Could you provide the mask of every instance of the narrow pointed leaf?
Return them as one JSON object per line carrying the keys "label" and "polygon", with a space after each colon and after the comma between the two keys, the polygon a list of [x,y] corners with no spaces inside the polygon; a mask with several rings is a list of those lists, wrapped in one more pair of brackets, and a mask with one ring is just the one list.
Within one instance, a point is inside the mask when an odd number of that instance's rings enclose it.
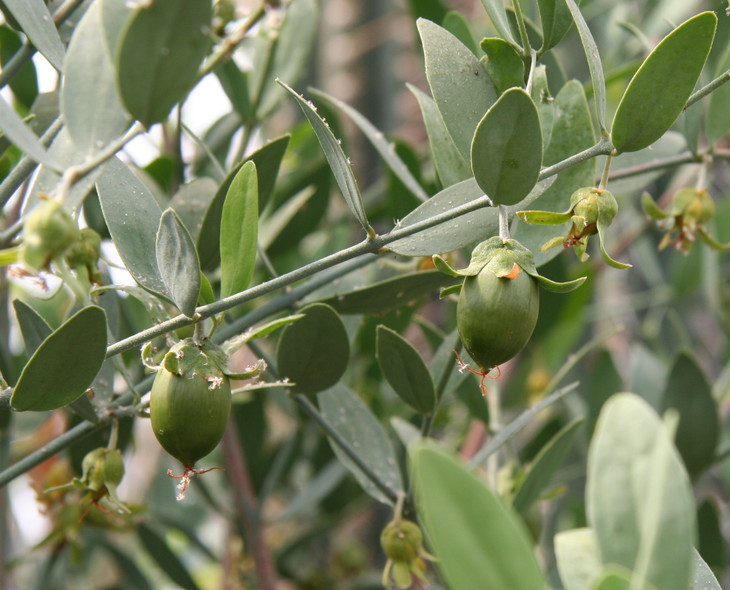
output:
{"label": "narrow pointed leaf", "polygon": [[704,12],[683,23],[663,39],[646,59],[634,76],[626,89],[615,114],[611,132],[612,141],[618,152],[637,151],[650,145],[668,131],[681,113],[699,78],[713,42],[717,21],[715,14],[711,12]]}
{"label": "narrow pointed leaf", "polygon": [[8,103],[4,98],[0,96],[0,128],[7,138],[17,147],[37,162],[45,165],[55,170],[59,169],[58,163],[53,159],[35,134]]}
{"label": "narrow pointed leaf", "polygon": [[118,84],[123,102],[129,113],[147,127],[164,120],[174,105],[183,99],[194,83],[200,65],[208,50],[212,11],[212,4],[198,0],[179,0],[172,2],[161,0],[151,0],[150,2],[138,3],[120,36],[116,56]]}
{"label": "narrow pointed leaf", "polygon": [[468,161],[457,148],[433,99],[415,86],[408,84],[409,89],[417,99],[427,132],[433,162],[440,181],[443,187],[449,187],[472,177],[471,168]]}
{"label": "narrow pointed leaf", "polygon": [[161,216],[156,237],[156,254],[157,264],[160,276],[171,299],[184,315],[193,317],[201,289],[201,272],[197,254],[194,243],[189,233],[175,212],[168,208]]}
{"label": "narrow pointed leaf", "polygon": [[289,325],[282,331],[276,351],[277,367],[280,377],[289,379],[294,385],[294,391],[298,393],[313,394],[334,386],[342,376],[347,367],[350,348],[347,333],[340,317],[331,307],[320,303],[316,303],[298,310],[304,317]]}
{"label": "narrow pointed leaf", "polygon": [[635,394],[622,393],[614,396],[606,402],[600,415],[589,451],[587,495],[588,520],[596,533],[603,563],[616,563],[636,573],[638,582],[649,582],[663,590],[686,590],[691,576],[692,552],[695,524],[695,505],[688,477],[678,453],[672,443],[669,431],[649,405]]}
{"label": "narrow pointed leaf", "polygon": [[71,40],[64,63],[63,82],[61,93],[61,109],[66,126],[74,142],[81,153],[90,154],[98,151],[111,141],[122,135],[128,127],[129,117],[124,110],[117,90],[113,57],[109,50],[107,39],[107,30],[103,24],[102,18],[103,2],[95,2],[89,8],[77,26]]}
{"label": "narrow pointed leaf", "polygon": [[590,71],[596,106],[596,113],[599,126],[602,130],[606,130],[606,92],[605,77],[598,48],[589,28],[575,0],[564,0],[571,14],[577,28],[588,64]]}
{"label": "narrow pointed leaf", "polygon": [[84,308],[69,319],[43,341],[23,369],[10,401],[12,408],[18,411],[42,411],[51,410],[65,406],[80,397],[91,384],[99,371],[106,355],[107,337],[106,315],[100,307],[90,306]]}
{"label": "narrow pointed leaf", "polygon": [[311,124],[326,157],[339,188],[350,210],[366,232],[371,236],[374,232],[367,219],[364,209],[360,192],[349,159],[345,154],[339,142],[328,125],[316,111],[315,107],[283,82],[278,82],[292,95],[299,104],[304,114]]}
{"label": "narrow pointed leaf", "polygon": [[505,92],[489,110],[477,126],[471,149],[471,164],[476,182],[495,204],[513,205],[521,201],[533,188],[537,182],[542,160],[542,138],[539,118],[536,107],[530,96],[522,88],[514,88]]}
{"label": "narrow pointed leaf", "polygon": [[258,183],[256,165],[250,161],[241,167],[231,183],[227,193],[222,212],[220,236],[221,270],[221,297],[225,297],[244,290],[249,285],[255,266],[258,231]]}
{"label": "narrow pointed leaf", "polygon": [[[317,399],[321,413],[332,427],[349,444],[351,448],[377,477],[396,493],[404,491],[402,477],[391,441],[374,415],[356,394],[341,383],[318,394]],[[330,440],[330,444],[335,454],[340,461],[355,477],[365,492],[375,499],[385,504],[392,503],[385,495],[358,467],[337,444]]]}
{"label": "narrow pointed leaf", "polygon": [[43,0],[4,0],[4,4],[16,20],[29,40],[57,71],[61,71],[64,59],[65,49],[48,8]]}
{"label": "narrow pointed leaf", "polygon": [[377,328],[376,347],[376,355],[381,369],[385,378],[399,397],[421,414],[429,414],[434,410],[436,399],[434,383],[429,371],[422,357],[413,346],[396,332],[382,325]]}
{"label": "narrow pointed leaf", "polygon": [[147,524],[140,524],[136,528],[139,539],[147,554],[167,576],[172,581],[179,587],[185,590],[200,590],[198,586],[188,570],[177,555],[171,550],[164,538]]}
{"label": "narrow pointed leaf", "polygon": [[156,255],[156,238],[162,212],[154,197],[145,186],[126,165],[114,157],[107,164],[102,175],[97,182],[97,191],[106,223],[118,252],[127,269],[138,284],[150,291],[164,296],[167,292],[165,284],[160,275]]}
{"label": "narrow pointed leaf", "polygon": [[550,484],[555,473],[563,464],[567,455],[570,450],[584,420],[580,418],[573,421],[562,429],[543,447],[535,458],[532,465],[518,488],[513,501],[513,507],[519,512],[524,514],[540,496]]}
{"label": "narrow pointed leaf", "polygon": [[493,85],[476,56],[453,35],[441,27],[425,19],[419,19],[417,24],[423,47],[425,58],[426,75],[431,92],[439,111],[456,147],[465,159],[469,161],[471,144],[475,129],[486,112],[497,99],[497,95]]}
{"label": "narrow pointed leaf", "polygon": [[710,383],[695,358],[688,353],[681,353],[675,359],[672,365],[664,393],[663,410],[674,408],[679,414],[679,423],[675,439],[675,443],[690,475],[695,477],[714,463],[719,436],[719,418],[717,405],[713,397]]}
{"label": "narrow pointed leaf", "polygon": [[402,183],[419,199],[424,201],[428,198],[427,194],[395,151],[392,143],[388,142],[382,132],[377,129],[371,122],[355,109],[336,98],[321,91],[311,90],[312,94],[325,103],[344,112],[358,127],[364,134],[379,154],[385,163]]}
{"label": "narrow pointed leaf", "polygon": [[451,590],[473,590],[477,579],[479,587],[494,590],[543,590],[545,580],[534,556],[532,544],[524,524],[501,500],[498,496],[470,471],[444,451],[433,445],[421,444],[413,448],[410,456],[416,499],[416,509],[425,528],[430,545],[438,559],[437,566]]}

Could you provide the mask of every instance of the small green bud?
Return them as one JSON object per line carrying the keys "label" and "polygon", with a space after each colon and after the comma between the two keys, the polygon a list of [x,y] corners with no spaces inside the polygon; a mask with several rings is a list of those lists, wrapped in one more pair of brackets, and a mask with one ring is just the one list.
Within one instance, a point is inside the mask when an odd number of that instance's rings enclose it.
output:
{"label": "small green bud", "polygon": [[124,475],[124,465],[122,456],[120,450],[103,447],[92,450],[86,455],[82,462],[82,475],[81,482],[90,490],[96,492],[101,492],[107,490],[114,490],[120,483]]}
{"label": "small green bud", "polygon": [[421,531],[417,524],[406,520],[401,520],[398,522],[392,521],[386,525],[381,534],[380,541],[383,550],[387,557],[395,562],[402,562],[409,563],[418,557],[422,548],[423,538]]}
{"label": "small green bud", "polygon": [[39,270],[46,268],[53,258],[63,254],[70,245],[76,241],[79,231],[76,223],[60,201],[52,200],[45,200],[29,213],[25,221],[23,232],[23,244],[22,259],[26,264],[34,269]]}

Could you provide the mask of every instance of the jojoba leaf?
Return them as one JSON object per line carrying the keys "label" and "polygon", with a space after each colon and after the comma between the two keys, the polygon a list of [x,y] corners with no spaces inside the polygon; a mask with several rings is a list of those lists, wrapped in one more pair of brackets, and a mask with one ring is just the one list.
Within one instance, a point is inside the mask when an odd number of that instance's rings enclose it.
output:
{"label": "jojoba leaf", "polygon": [[14,389],[10,402],[13,409],[19,411],[43,411],[56,409],[67,405],[82,395],[93,381],[100,369],[106,355],[107,337],[106,315],[100,307],[88,306],[78,312],[47,337],[39,346],[24,368]]}
{"label": "jojoba leaf", "polygon": [[476,182],[495,204],[514,205],[523,199],[533,188],[537,182],[542,162],[542,136],[539,118],[536,107],[531,97],[522,88],[512,88],[504,93],[480,121],[476,129],[471,147],[471,164]]}
{"label": "jojoba leaf", "polygon": [[8,139],[35,161],[43,164],[54,170],[59,170],[60,166],[41,143],[39,139],[31,129],[21,118],[6,100],[0,96],[0,128]]}
{"label": "jojoba leaf", "polygon": [[478,48],[468,18],[461,13],[451,9],[440,22],[441,26],[453,35],[473,53],[478,55]]}
{"label": "jojoba leaf", "polygon": [[4,4],[20,26],[24,34],[53,67],[60,72],[62,69],[65,52],[64,46],[48,8],[43,0],[4,0]]}
{"label": "jojoba leaf", "polygon": [[428,136],[433,162],[439,179],[443,187],[449,187],[472,177],[470,164],[457,148],[446,126],[434,100],[415,86],[408,84],[409,89],[418,101]]}
{"label": "jojoba leaf", "polygon": [[543,42],[539,53],[544,53],[559,43],[573,24],[573,19],[569,10],[564,2],[552,0],[538,0],[538,5],[541,21]]}
{"label": "jojoba leaf", "polygon": [[434,23],[424,19],[418,19],[417,24],[423,47],[427,80],[433,96],[444,123],[461,155],[468,161],[470,157],[470,149],[475,130],[485,113],[497,98],[496,91],[486,72],[474,54],[460,41],[448,31]]}
{"label": "jojoba leaf", "polygon": [[162,212],[154,196],[126,165],[116,158],[112,158],[105,166],[103,173],[99,178],[96,185],[105,221],[118,252],[127,269],[137,283],[146,289],[167,298],[167,288],[160,274],[156,256],[156,238]]}
{"label": "jojoba leaf", "polygon": [[542,448],[534,460],[527,474],[518,487],[512,504],[516,510],[524,515],[549,484],[555,473],[562,465],[583,423],[583,417],[574,420],[563,428],[546,444]]}
{"label": "jojoba leaf", "polygon": [[411,344],[396,332],[382,325],[377,328],[376,345],[376,355],[381,369],[385,378],[399,397],[421,414],[429,414],[434,410],[436,399],[434,383],[426,365],[421,356]]}
{"label": "jojoba leaf", "polygon": [[317,112],[313,104],[302,97],[286,84],[279,79],[278,83],[294,97],[314,130],[340,190],[350,210],[365,231],[370,235],[374,235],[374,231],[368,221],[365,213],[361,194],[349,160],[329,126]]}
{"label": "jojoba leaf", "polygon": [[[710,94],[709,99],[705,124],[705,129],[708,142],[713,144],[722,138],[730,129],[730,111],[727,107],[730,102],[730,84],[727,83],[716,89]],[[722,75],[728,76],[727,72],[730,71],[730,46],[729,44],[718,64],[715,73],[715,77],[719,77]]]}
{"label": "jojoba leaf", "polygon": [[[509,507],[472,472],[445,451],[432,444],[421,443],[412,448],[410,456],[416,499],[416,509],[438,561],[438,566],[451,590],[473,590],[475,580],[479,580],[479,587],[495,590],[541,590],[546,582],[534,556],[532,544],[523,523]],[[483,527],[486,521],[490,527]]]}
{"label": "jojoba leaf", "polygon": [[13,306],[24,341],[26,353],[31,356],[40,345],[52,332],[51,328],[43,317],[36,312],[31,306],[18,299],[13,299]]}
{"label": "jojoba leaf", "polygon": [[504,2],[501,0],[481,0],[485,10],[501,37],[515,45],[517,44],[513,36]]}
{"label": "jojoba leaf", "polygon": [[204,216],[197,240],[197,246],[202,268],[206,270],[211,270],[215,269],[220,259],[220,232],[221,228],[224,202],[231,184],[241,168],[246,162],[251,161],[255,164],[257,172],[258,188],[258,211],[263,210],[273,189],[280,165],[289,142],[290,135],[283,135],[265,144],[238,164],[234,166],[220,185]]}
{"label": "jojoba leaf", "polygon": [[[317,396],[320,411],[328,422],[353,449],[372,472],[393,491],[400,492],[404,490],[402,476],[392,443],[375,416],[357,395],[342,384],[338,384],[333,387],[321,392]],[[385,495],[359,468],[332,439],[328,438],[333,451],[339,460],[355,477],[365,492],[378,501],[387,504],[393,504]]]}
{"label": "jojoba leaf", "polygon": [[595,98],[597,119],[599,126],[602,130],[606,129],[606,90],[605,77],[598,48],[590,30],[575,0],[564,0],[570,12],[580,37],[589,67]]}
{"label": "jojoba leaf", "polygon": [[194,83],[199,67],[209,48],[209,32],[212,16],[212,3],[196,0],[179,0],[173,3],[162,0],[151,0],[143,3],[138,3],[120,35],[116,54],[118,86],[122,100],[129,113],[147,127],[166,119],[172,107],[182,99]]}
{"label": "jojoba leaf", "polygon": [[717,404],[712,394],[710,383],[695,358],[688,353],[680,353],[673,362],[664,393],[663,411],[674,407],[679,414],[679,422],[675,438],[675,443],[690,475],[696,477],[714,462],[719,434],[719,420]]}
{"label": "jojoba leaf", "polygon": [[377,129],[370,121],[354,108],[332,96],[318,90],[314,90],[310,92],[321,101],[344,112],[360,129],[380,155],[384,162],[409,191],[421,201],[427,200],[428,196],[416,179],[395,151],[392,143],[388,142],[382,132]]}
{"label": "jojoba leaf", "polygon": [[195,246],[189,233],[175,212],[168,208],[161,216],[155,246],[157,264],[160,276],[172,300],[181,312],[188,317],[193,317],[201,289],[201,271]]}
{"label": "jojoba leaf", "polygon": [[253,275],[256,258],[258,227],[258,190],[257,171],[254,162],[250,161],[240,168],[230,185],[224,202],[221,220],[220,239],[221,271],[221,297],[225,297],[246,289]]}
{"label": "jojoba leaf", "polygon": [[[603,563],[616,563],[636,572],[636,583],[649,582],[664,590],[686,590],[691,576],[693,539],[695,535],[695,504],[689,480],[680,456],[672,442],[672,431],[643,399],[634,394],[621,393],[613,396],[604,404],[589,448],[586,499],[589,523],[595,531]],[[636,571],[637,558],[641,559],[641,567]]]}
{"label": "jojoba leaf", "polygon": [[282,330],[276,351],[277,367],[280,377],[289,379],[294,385],[294,391],[298,393],[313,394],[331,387],[337,383],[347,367],[350,351],[349,339],[341,318],[330,306],[320,303],[316,303],[298,310],[303,317]]}
{"label": "jojoba leaf", "polygon": [[682,111],[700,76],[713,41],[717,22],[717,16],[711,12],[703,12],[686,21],[664,38],[645,60],[628,85],[615,114],[611,132],[612,142],[618,152],[636,151],[647,147],[668,131]]}
{"label": "jojoba leaf", "polygon": [[585,590],[589,588],[593,588],[593,584],[600,576],[602,566],[595,534],[591,528],[579,528],[561,531],[554,537],[556,561],[561,580],[566,590]]}
{"label": "jojoba leaf", "polygon": [[486,38],[481,41],[481,47],[487,55],[487,59],[482,59],[482,64],[493,83],[497,92],[500,94],[512,87],[521,87],[524,83],[524,62],[513,45],[501,38]]}
{"label": "jojoba leaf", "polygon": [[64,65],[63,85],[61,91],[61,109],[68,132],[81,153],[89,155],[99,150],[112,140],[122,135],[128,127],[129,118],[122,105],[116,85],[114,63],[107,45],[106,30],[102,23],[103,2],[94,2],[88,9],[77,26],[71,39]]}

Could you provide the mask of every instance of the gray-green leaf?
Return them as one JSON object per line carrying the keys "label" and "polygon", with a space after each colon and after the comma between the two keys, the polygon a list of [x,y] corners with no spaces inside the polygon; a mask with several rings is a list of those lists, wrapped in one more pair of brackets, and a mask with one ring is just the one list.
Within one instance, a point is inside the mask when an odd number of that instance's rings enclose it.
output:
{"label": "gray-green leaf", "polygon": [[82,309],[63,324],[43,341],[23,369],[10,401],[12,408],[18,411],[43,411],[56,409],[71,403],[82,395],[93,381],[100,369],[105,358],[107,342],[106,315],[100,307],[90,306]]}
{"label": "gray-green leaf", "polygon": [[201,287],[201,272],[195,245],[188,231],[173,209],[169,208],[160,217],[159,227],[156,236],[156,256],[159,273],[162,280],[171,299],[182,313],[188,317],[193,317]]}
{"label": "gray-green leaf", "polygon": [[506,91],[489,110],[477,126],[471,147],[471,164],[476,182],[495,204],[513,205],[520,201],[530,192],[537,182],[542,160],[542,136],[539,118],[536,107],[530,96],[522,88],[513,88]]}
{"label": "gray-green leaf", "polygon": [[241,167],[231,183],[227,193],[223,207],[220,232],[221,274],[221,297],[226,297],[245,289],[250,282],[255,267],[258,231],[258,186],[257,171],[254,162],[250,161]]}

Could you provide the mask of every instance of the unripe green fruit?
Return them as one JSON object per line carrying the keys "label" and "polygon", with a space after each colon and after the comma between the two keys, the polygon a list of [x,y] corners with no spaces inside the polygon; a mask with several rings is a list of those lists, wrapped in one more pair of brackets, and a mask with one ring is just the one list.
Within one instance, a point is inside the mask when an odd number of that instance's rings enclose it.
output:
{"label": "unripe green fruit", "polygon": [[417,558],[422,548],[423,538],[420,528],[413,522],[406,520],[400,520],[399,522],[393,521],[387,524],[383,530],[380,537],[380,542],[384,552],[388,558],[396,562],[404,562],[409,563]]}
{"label": "unripe green fruit", "polygon": [[116,449],[111,449],[102,447],[90,451],[84,458],[82,462],[82,481],[89,489],[97,492],[105,489],[103,488],[113,489],[120,483],[124,475],[124,465],[122,456],[120,451]]}
{"label": "unripe green fruit", "polygon": [[76,241],[79,230],[75,222],[69,213],[59,201],[47,200],[38,205],[35,209],[28,214],[23,229],[23,261],[31,267],[38,270],[46,268],[53,258],[64,253],[67,248]]}
{"label": "unripe green fruit", "polygon": [[539,294],[537,282],[533,277],[522,271],[513,279],[497,276],[486,267],[474,276],[466,276],[457,305],[457,325],[463,345],[483,371],[487,371],[511,359],[521,351],[530,339],[537,320],[539,308]]}
{"label": "unripe green fruit", "polygon": [[186,468],[192,468],[197,461],[212,451],[221,440],[226,426],[231,406],[231,390],[229,378],[223,374],[219,380],[207,380],[197,372],[191,370],[181,377],[161,367],[156,376],[151,390],[150,401],[150,415],[153,431],[161,446],[171,455],[181,461]]}

